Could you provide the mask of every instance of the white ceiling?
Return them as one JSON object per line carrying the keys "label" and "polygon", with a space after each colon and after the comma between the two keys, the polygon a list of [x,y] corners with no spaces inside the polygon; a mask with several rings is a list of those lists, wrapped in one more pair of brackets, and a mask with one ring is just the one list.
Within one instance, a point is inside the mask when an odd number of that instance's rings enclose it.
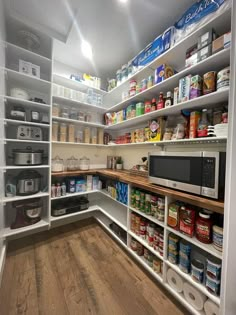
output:
{"label": "white ceiling", "polygon": [[[174,23],[181,15],[195,0],[128,0],[128,4],[123,4],[116,0],[5,0],[6,11],[8,16],[15,17],[56,38],[54,55],[57,60],[67,64],[82,71],[101,76],[104,78],[114,76],[116,70],[133,57],[140,51],[150,42],[168,27]],[[80,50],[80,44],[82,38],[86,39],[92,45],[94,57],[92,63],[82,56]]]}

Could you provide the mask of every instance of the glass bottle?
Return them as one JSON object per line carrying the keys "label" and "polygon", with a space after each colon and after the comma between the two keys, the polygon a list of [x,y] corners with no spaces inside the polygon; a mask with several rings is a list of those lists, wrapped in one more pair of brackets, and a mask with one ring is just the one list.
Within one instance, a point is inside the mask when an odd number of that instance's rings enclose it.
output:
{"label": "glass bottle", "polygon": [[202,111],[201,118],[198,125],[198,137],[207,137],[208,135],[208,127],[210,124],[207,117],[207,109],[203,109]]}
{"label": "glass bottle", "polygon": [[156,100],[154,97],[152,100],[151,107],[151,111],[155,111],[157,109],[156,104]]}
{"label": "glass bottle", "polygon": [[169,107],[173,104],[172,99],[172,95],[171,91],[168,91],[167,93],[167,97],[165,103],[165,107]]}
{"label": "glass bottle", "polygon": [[164,99],[163,94],[164,93],[160,92],[159,98],[157,106],[157,110],[165,108],[164,107]]}

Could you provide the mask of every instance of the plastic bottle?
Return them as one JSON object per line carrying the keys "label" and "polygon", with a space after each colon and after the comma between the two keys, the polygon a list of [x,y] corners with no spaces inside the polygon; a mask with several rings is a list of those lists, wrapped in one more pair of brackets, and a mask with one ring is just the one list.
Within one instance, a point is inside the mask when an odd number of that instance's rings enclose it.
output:
{"label": "plastic bottle", "polygon": [[159,96],[159,98],[157,106],[157,110],[165,108],[164,107],[164,102],[163,93],[161,92]]}
{"label": "plastic bottle", "polygon": [[207,109],[203,109],[202,112],[201,118],[199,122],[198,129],[198,137],[207,137],[208,135],[208,127],[210,124],[207,118]]}
{"label": "plastic bottle", "polygon": [[56,197],[61,197],[61,187],[60,183],[57,183],[56,190]]}
{"label": "plastic bottle", "polygon": [[63,182],[61,188],[61,192],[62,196],[65,196],[66,194],[66,186],[65,182]]}

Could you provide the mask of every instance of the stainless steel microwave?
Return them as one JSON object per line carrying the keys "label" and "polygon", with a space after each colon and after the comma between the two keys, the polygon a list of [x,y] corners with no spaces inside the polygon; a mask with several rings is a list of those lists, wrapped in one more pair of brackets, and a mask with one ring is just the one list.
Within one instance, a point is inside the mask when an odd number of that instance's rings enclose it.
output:
{"label": "stainless steel microwave", "polygon": [[222,199],[224,196],[225,176],[226,154],[225,152],[212,152],[202,151],[200,152],[167,152],[149,153],[149,181],[156,184],[183,191],[216,199]]}

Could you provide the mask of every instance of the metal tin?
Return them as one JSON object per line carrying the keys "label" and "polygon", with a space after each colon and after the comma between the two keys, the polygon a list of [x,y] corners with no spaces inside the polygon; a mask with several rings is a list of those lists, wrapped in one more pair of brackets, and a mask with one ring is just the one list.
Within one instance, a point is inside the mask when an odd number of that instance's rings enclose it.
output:
{"label": "metal tin", "polygon": [[217,73],[217,91],[221,90],[228,89],[230,84],[230,67],[227,67]]}
{"label": "metal tin", "polygon": [[213,92],[216,91],[216,73],[215,71],[211,71],[206,73],[203,75],[203,95],[205,95]]}

